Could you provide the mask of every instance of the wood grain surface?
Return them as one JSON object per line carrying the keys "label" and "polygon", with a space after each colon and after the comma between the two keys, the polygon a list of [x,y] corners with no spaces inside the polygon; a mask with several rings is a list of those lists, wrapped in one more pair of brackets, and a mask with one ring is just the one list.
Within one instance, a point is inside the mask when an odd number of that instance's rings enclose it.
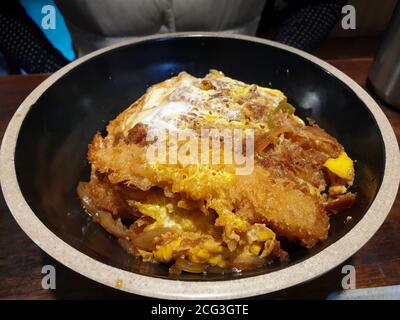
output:
{"label": "wood grain surface", "polygon": [[[5,203],[3,196],[0,193],[0,299],[119,299],[137,299],[142,297],[126,293],[104,286],[86,278],[70,270],[51,258],[33,243],[24,233],[15,222]],[[387,219],[375,236],[358,252],[351,258],[343,264],[355,265],[357,288],[384,286],[400,284],[400,199],[399,194]],[[347,74],[360,84],[364,85],[376,46],[377,42],[369,39],[366,46],[352,46],[356,53],[352,55],[346,48],[339,49],[335,46],[336,55],[330,50],[332,46],[328,45],[317,51],[318,55]],[[7,125],[14,112],[26,96],[41,82],[49,75],[42,74],[25,76],[12,76],[0,78],[0,140],[3,135]],[[325,298],[334,291],[341,290],[341,265],[339,267],[322,276],[307,283],[271,294],[257,297],[257,299],[314,299]],[[57,278],[57,286],[55,290],[44,290],[41,285],[42,277],[41,268],[48,264],[55,265]],[[383,110],[389,119],[399,140],[400,136],[400,113],[381,104]],[[343,56],[340,52],[347,52]]]}

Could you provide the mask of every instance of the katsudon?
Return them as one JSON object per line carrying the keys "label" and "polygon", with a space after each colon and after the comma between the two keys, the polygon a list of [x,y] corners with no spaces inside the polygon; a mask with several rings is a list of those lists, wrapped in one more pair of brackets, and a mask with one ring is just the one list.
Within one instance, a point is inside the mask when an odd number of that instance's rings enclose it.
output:
{"label": "katsudon", "polygon": [[108,124],[106,136],[96,133],[89,147],[87,157],[91,167],[90,181],[78,183],[77,191],[83,206],[95,222],[115,237],[129,253],[146,261],[167,264],[171,273],[189,272],[193,273],[237,271],[261,267],[273,261],[288,259],[288,255],[281,245],[283,241],[310,248],[327,239],[329,228],[329,216],[352,207],[357,195],[349,190],[353,183],[355,174],[353,161],[338,141],[312,121],[307,123],[295,115],[295,107],[289,103],[284,93],[279,90],[242,82],[231,78],[216,70],[212,70],[201,79],[184,72],[150,87],[147,92]]}

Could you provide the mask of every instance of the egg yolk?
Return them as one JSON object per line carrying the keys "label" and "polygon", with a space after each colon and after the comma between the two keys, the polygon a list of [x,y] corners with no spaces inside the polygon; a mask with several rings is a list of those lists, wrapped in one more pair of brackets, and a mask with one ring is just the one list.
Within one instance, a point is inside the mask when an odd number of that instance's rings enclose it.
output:
{"label": "egg yolk", "polygon": [[350,181],[352,181],[354,177],[354,167],[352,159],[345,153],[347,152],[341,152],[341,154],[336,158],[331,158],[326,161],[324,165],[327,169],[341,178]]}

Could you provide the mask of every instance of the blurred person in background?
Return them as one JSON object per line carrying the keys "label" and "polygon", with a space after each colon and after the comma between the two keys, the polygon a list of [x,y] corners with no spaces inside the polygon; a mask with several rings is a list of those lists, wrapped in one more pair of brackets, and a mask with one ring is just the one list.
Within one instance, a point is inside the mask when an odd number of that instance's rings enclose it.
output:
{"label": "blurred person in background", "polygon": [[[33,0],[20,0],[0,4],[0,51],[6,61],[9,73],[27,72],[31,73],[56,71],[77,56],[81,56],[97,49],[125,40],[153,34],[187,31],[213,31],[251,35],[255,35],[260,27],[266,30],[270,28],[276,30],[273,40],[307,51],[312,51],[330,32],[340,18],[342,6],[347,2],[343,0],[310,1],[267,0],[106,0]],[[44,33],[40,25],[40,7],[51,3],[57,10],[57,29],[61,23],[61,30],[57,30],[57,36],[52,39]]]}

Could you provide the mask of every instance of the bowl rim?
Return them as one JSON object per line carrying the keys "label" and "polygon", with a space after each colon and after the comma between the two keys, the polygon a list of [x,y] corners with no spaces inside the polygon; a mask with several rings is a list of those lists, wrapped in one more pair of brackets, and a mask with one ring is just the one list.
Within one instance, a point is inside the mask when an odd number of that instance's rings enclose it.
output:
{"label": "bowl rim", "polygon": [[[354,254],[371,238],[383,223],[391,208],[396,196],[400,179],[400,151],[395,134],[386,116],[370,95],[352,79],[328,63],[308,53],[273,41],[250,36],[227,34],[212,32],[182,32],[162,35],[154,35],[126,41],[103,48],[75,60],[53,74],[34,89],[18,108],[9,123],[4,135],[0,152],[0,178],[2,190],[7,204],[14,218],[25,233],[45,252],[69,268],[97,282],[128,292],[144,296],[168,299],[231,299],[249,297],[281,290],[313,279],[336,267]],[[292,52],[321,67],[341,81],[354,92],[370,111],[378,126],[384,143],[385,161],[384,175],[380,187],[374,200],[362,219],[345,235],[315,255],[291,266],[265,274],[238,279],[217,281],[184,281],[164,279],[138,274],[107,265],[88,256],[66,243],[43,224],[31,209],[25,200],[18,183],[14,159],[16,145],[22,123],[31,108],[41,95],[55,82],[78,65],[96,56],[114,49],[150,40],[189,37],[212,37],[238,39],[266,45]]]}

